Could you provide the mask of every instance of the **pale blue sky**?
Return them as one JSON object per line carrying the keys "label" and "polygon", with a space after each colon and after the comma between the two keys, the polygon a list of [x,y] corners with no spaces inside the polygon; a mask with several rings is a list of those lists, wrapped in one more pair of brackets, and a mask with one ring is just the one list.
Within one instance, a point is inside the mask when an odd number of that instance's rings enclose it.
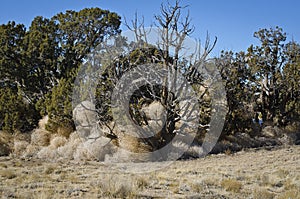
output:
{"label": "pale blue sky", "polygon": [[[222,49],[237,51],[246,50],[249,45],[257,41],[253,36],[254,31],[256,31],[260,28],[268,28],[278,26],[282,27],[288,34],[288,40],[293,39],[300,42],[300,1],[294,0],[287,0],[283,1],[275,0],[251,0],[246,1],[238,0],[209,0],[205,1],[197,0],[181,0],[182,4],[188,4],[193,23],[196,28],[192,36],[204,40],[207,30],[211,36],[218,36],[218,43],[212,54],[217,56]],[[42,16],[50,18],[57,13],[67,10],[78,10],[89,7],[98,7],[116,12],[124,19],[124,15],[129,20],[133,18],[136,11],[145,18],[146,26],[155,21],[153,15],[159,13],[161,1],[157,0],[70,0],[2,0],[0,4],[0,24],[6,23],[11,20],[24,24],[28,27],[32,19],[36,16]],[[123,25],[121,28],[124,30],[126,29]]]}

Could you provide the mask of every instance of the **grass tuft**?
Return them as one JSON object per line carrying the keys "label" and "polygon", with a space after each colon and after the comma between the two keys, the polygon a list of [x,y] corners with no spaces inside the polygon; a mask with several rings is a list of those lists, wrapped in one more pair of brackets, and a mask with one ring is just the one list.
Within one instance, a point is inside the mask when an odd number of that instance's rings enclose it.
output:
{"label": "grass tuft", "polygon": [[17,177],[16,173],[12,170],[11,169],[7,169],[5,170],[1,170],[0,172],[0,176],[6,179],[12,179]]}
{"label": "grass tuft", "polygon": [[221,181],[221,187],[223,188],[227,191],[238,193],[242,188],[242,183],[234,179],[225,179]]}

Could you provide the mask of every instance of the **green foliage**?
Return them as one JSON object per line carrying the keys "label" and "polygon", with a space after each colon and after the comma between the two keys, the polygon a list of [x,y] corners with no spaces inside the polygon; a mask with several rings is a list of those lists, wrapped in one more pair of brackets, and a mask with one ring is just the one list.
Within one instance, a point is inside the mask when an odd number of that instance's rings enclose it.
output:
{"label": "green foliage", "polygon": [[23,86],[26,81],[25,77],[26,73],[24,58],[23,44],[25,33],[25,26],[21,24],[17,24],[14,22],[9,22],[0,26],[0,84],[1,86],[5,85],[10,86],[13,84],[15,86],[19,85]]}
{"label": "green foliage", "polygon": [[248,63],[252,73],[254,79],[253,83],[256,88],[260,98],[259,103],[257,106],[262,114],[263,121],[274,123],[278,123],[278,117],[281,117],[279,111],[281,105],[280,100],[280,95],[282,84],[282,69],[284,66],[285,59],[284,58],[284,43],[286,39],[286,35],[281,28],[277,27],[274,29],[261,29],[257,32],[254,33],[254,36],[260,40],[261,44],[262,45],[254,47],[252,45],[248,50],[247,56],[248,58]]}
{"label": "green foliage", "polygon": [[72,118],[72,105],[71,101],[72,89],[72,82],[69,81],[65,79],[61,79],[58,85],[53,88],[51,93],[48,93],[45,102],[46,111],[47,111],[49,118],[48,124],[46,125],[46,129],[52,132],[57,132],[58,128],[61,127],[66,127],[64,126],[72,127],[74,130],[74,126]]}
{"label": "green foliage", "polygon": [[300,79],[300,45],[293,41],[294,42],[289,42],[285,47],[285,54],[287,61],[287,62],[283,70],[282,91],[281,100],[283,112],[283,119],[287,122],[299,121],[300,119],[300,83],[299,85]]}
{"label": "green foliage", "polygon": [[53,22],[58,26],[58,38],[60,46],[62,51],[61,56],[61,62],[59,66],[60,78],[69,78],[71,74],[76,73],[76,68],[78,68],[78,65],[82,63],[83,59],[89,53],[97,46],[103,41],[103,39],[109,36],[114,35],[120,32],[119,28],[120,24],[120,17],[115,13],[111,12],[107,10],[103,10],[99,8],[87,8],[78,12],[69,10],[64,13],[60,13],[52,18]]}
{"label": "green foliage", "polygon": [[217,66],[221,73],[222,78],[225,82],[226,95],[228,107],[229,109],[227,114],[226,119],[224,130],[224,134],[229,134],[237,132],[243,132],[247,131],[251,128],[252,118],[254,117],[254,113],[250,111],[249,106],[253,92],[250,85],[248,80],[250,76],[250,71],[245,60],[245,54],[242,52],[234,54],[233,52],[222,52],[221,57],[217,61]]}
{"label": "green foliage", "polygon": [[8,132],[13,133],[17,131],[25,132],[31,129],[36,126],[39,116],[37,112],[27,103],[26,103],[21,94],[21,93],[20,89],[15,89],[15,90],[5,87],[4,88],[0,88],[0,129],[4,130]]}
{"label": "green foliage", "polygon": [[0,83],[1,95],[0,114],[1,120],[0,129],[11,131],[17,130],[22,131],[29,131],[36,125],[41,113],[43,115],[49,114],[50,121],[48,128],[54,131],[67,124],[73,128],[70,94],[73,82],[77,74],[78,68],[87,54],[94,50],[95,47],[105,38],[120,32],[119,28],[120,24],[120,17],[115,13],[97,8],[88,8],[78,12],[74,11],[68,11],[65,13],[60,13],[50,19],[39,16],[34,19],[31,24],[27,32],[24,25],[13,22],[0,26]]}
{"label": "green foliage", "polygon": [[259,127],[259,119],[265,125],[270,125],[285,126],[293,123],[299,121],[299,117],[300,107],[299,103],[300,99],[300,45],[293,41],[285,44],[286,35],[281,28],[277,27],[274,29],[261,29],[253,35],[260,40],[261,44],[258,46],[251,45],[246,52],[242,52],[234,54],[233,52],[223,52],[217,62],[222,76],[226,83],[227,98],[229,109],[224,131],[225,135],[232,132],[251,132]]}
{"label": "green foliage", "polygon": [[53,21],[42,17],[36,17],[32,22],[28,32],[27,30],[24,40],[24,48],[27,65],[26,64],[27,72],[26,87],[26,91],[30,97],[35,102],[41,98],[56,84],[58,76],[58,70],[59,58],[61,50],[58,44],[58,33],[57,35],[58,28]]}
{"label": "green foliage", "polygon": [[52,19],[58,27],[58,40],[61,47],[60,62],[58,68],[60,80],[58,85],[53,88],[51,93],[47,94],[45,102],[46,111],[49,116],[49,122],[47,126],[48,130],[56,132],[61,127],[67,126],[70,129],[74,128],[74,123],[72,119],[72,110],[71,97],[74,78],[76,77],[79,66],[87,55],[89,53],[106,37],[113,35],[119,32],[120,18],[116,13],[112,13],[106,10],[102,10],[98,8],[93,8],[89,9],[84,9],[78,12],[72,11],[68,11],[65,13],[60,13],[52,18]]}

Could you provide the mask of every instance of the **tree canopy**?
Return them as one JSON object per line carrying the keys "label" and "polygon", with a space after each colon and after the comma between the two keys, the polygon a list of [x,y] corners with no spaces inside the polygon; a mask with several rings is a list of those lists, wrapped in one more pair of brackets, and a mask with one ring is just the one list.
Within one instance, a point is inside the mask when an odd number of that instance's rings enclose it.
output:
{"label": "tree canopy", "polygon": [[[39,118],[45,114],[50,114],[50,122],[57,123],[63,120],[58,118],[64,118],[67,113],[62,110],[72,107],[61,107],[61,103],[66,103],[66,98],[59,95],[71,95],[72,90],[72,86],[66,86],[64,82],[72,82],[77,72],[79,66],[83,61],[87,54],[91,52],[104,38],[119,33],[120,17],[115,13],[97,8],[87,8],[77,12],[69,10],[64,13],[60,13],[49,19],[39,16],[34,18],[28,30],[27,31],[23,24],[17,24],[13,21],[0,26],[0,38],[1,44],[0,57],[0,90],[6,94],[7,98],[1,100],[1,110],[6,110],[0,113],[0,129],[28,131],[37,125],[37,120],[27,128],[19,128],[23,125],[11,125],[9,120],[14,120],[15,123],[22,123],[22,120],[32,120],[29,118]],[[7,106],[10,102],[15,100],[15,96],[23,108],[17,109]],[[33,111],[27,112],[25,107],[29,107]],[[11,116],[15,119],[6,119]]]}

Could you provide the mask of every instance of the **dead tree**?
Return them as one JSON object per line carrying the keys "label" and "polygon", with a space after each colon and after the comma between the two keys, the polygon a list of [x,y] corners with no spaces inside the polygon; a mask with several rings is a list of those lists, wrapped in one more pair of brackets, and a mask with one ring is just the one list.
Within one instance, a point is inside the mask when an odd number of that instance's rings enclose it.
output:
{"label": "dead tree", "polygon": [[[103,135],[121,142],[123,131],[130,131],[137,135],[134,142],[144,144],[149,151],[157,151],[172,143],[186,139],[190,144],[200,128],[205,129],[209,128],[209,120],[202,123],[199,118],[201,110],[206,105],[205,114],[209,114],[210,101],[203,99],[209,94],[209,79],[202,74],[203,70],[213,76],[213,71],[205,68],[208,55],[216,44],[216,37],[212,44],[207,34],[203,49],[198,41],[194,51],[187,56],[182,52],[186,49],[185,42],[194,30],[188,11],[183,15],[187,6],[181,6],[178,0],[173,4],[161,4],[161,14],[154,16],[157,22],[155,25],[158,32],[158,42],[154,44],[150,42],[148,36],[152,29],[145,28],[143,18],[139,22],[137,13],[129,25],[126,21],[126,25],[134,34],[135,42],[127,43],[123,37],[115,38],[115,44],[103,42],[99,49],[94,50],[93,63],[101,65],[101,73],[94,72],[94,81],[97,86],[95,90],[90,90],[91,96],[95,94],[98,124],[104,128],[108,129]],[[150,118],[145,112],[148,106],[153,108],[152,104],[158,102],[163,106],[164,112],[160,118]],[[128,76],[128,71],[132,75],[128,77],[132,82],[121,81]],[[124,107],[115,112],[115,107]],[[119,128],[116,124],[116,119],[119,123]],[[139,84],[141,79],[144,85]],[[131,129],[130,125],[135,127]],[[117,102],[114,102],[115,97]]]}
{"label": "dead tree", "polygon": [[[185,118],[193,112],[195,108],[189,107],[181,107],[182,111],[178,107],[180,99],[175,98],[186,90],[188,88],[184,85],[178,85],[177,78],[182,71],[184,71],[186,80],[192,84],[198,82],[204,83],[199,80],[201,75],[199,70],[199,66],[204,64],[207,57],[214,47],[216,43],[217,39],[215,38],[212,44],[208,35],[207,35],[204,48],[202,49],[199,42],[197,48],[194,53],[190,55],[189,63],[184,64],[180,53],[184,48],[184,42],[188,36],[192,34],[195,28],[191,23],[189,12],[188,10],[185,16],[182,14],[188,6],[182,6],[178,0],[172,6],[169,2],[165,5],[161,3],[161,11],[160,15],[155,15],[156,23],[155,25],[158,30],[159,37],[159,41],[155,47],[160,50],[161,54],[158,61],[161,62],[165,70],[175,74],[171,79],[169,75],[165,76],[159,93],[154,93],[152,88],[148,88],[148,95],[155,95],[154,99],[159,99],[161,103],[165,108],[167,112],[167,118],[164,127],[159,133],[160,142],[158,148],[170,142],[178,131],[175,127],[177,122]],[[147,43],[147,32],[144,25],[144,19],[139,23],[136,13],[135,19],[131,21],[131,25],[126,22],[128,29],[134,32],[137,43]],[[170,87],[177,88],[177,94],[171,92]],[[207,94],[208,86],[206,89],[201,95]],[[147,95],[141,95],[140,98],[145,99]]]}

